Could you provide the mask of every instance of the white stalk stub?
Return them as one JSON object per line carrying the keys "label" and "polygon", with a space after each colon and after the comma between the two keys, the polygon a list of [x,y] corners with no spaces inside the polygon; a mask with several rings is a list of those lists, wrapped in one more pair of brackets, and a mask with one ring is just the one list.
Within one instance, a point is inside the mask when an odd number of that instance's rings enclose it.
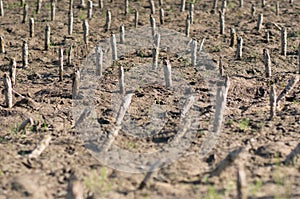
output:
{"label": "white stalk stub", "polygon": [[[98,44],[96,49],[87,58],[80,71],[79,96],[73,99],[73,108],[74,128],[80,132],[80,136],[84,141],[86,148],[102,163],[112,168],[127,172],[149,172],[170,164],[186,153],[195,139],[196,133],[204,121],[203,115],[199,109],[203,108],[200,95],[190,83],[190,79],[183,74],[181,64],[174,62],[174,57],[179,56],[188,62],[186,67],[199,72],[207,87],[210,91],[206,106],[212,104],[213,109],[210,122],[205,121],[209,129],[199,150],[199,155],[204,155],[212,149],[221,130],[222,123],[229,83],[229,79],[220,86],[221,81],[218,68],[205,52],[198,50],[195,42],[193,43],[194,49],[191,49],[191,39],[183,34],[172,30],[163,28],[157,29],[155,34],[151,33],[152,27],[143,27],[126,32],[126,42],[122,44],[117,43],[116,39],[121,35],[113,35],[105,41]],[[151,151],[145,148],[135,152],[118,145],[119,132],[144,140],[143,144],[147,144],[146,139],[164,133],[169,121],[168,116],[171,107],[180,110],[180,117],[174,128],[176,132],[173,138]],[[110,100],[110,109],[112,110],[113,122],[109,124],[109,128],[103,132],[99,123],[99,113],[98,102]],[[140,55],[135,54],[145,49],[157,55],[155,51],[160,51],[162,57],[156,56],[154,61],[148,57],[140,57],[133,63],[130,59]],[[163,103],[151,96],[158,92],[166,99]],[[141,123],[135,119],[138,113],[144,116],[146,112],[145,120]],[[119,65],[119,69],[114,70],[119,78],[113,80],[115,76],[111,76],[111,69]],[[106,92],[104,84],[109,84],[113,83]],[[146,98],[138,99],[140,91]],[[145,110],[141,111],[140,107],[145,107]],[[163,53],[168,52],[167,58]],[[194,62],[192,65],[192,54]]]}

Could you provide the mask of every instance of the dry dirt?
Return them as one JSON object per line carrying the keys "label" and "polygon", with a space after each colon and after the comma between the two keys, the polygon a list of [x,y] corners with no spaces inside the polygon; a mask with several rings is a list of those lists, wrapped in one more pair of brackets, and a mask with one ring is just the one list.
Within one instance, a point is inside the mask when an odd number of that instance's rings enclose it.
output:
{"label": "dry dirt", "polygon": [[[22,10],[18,0],[4,1],[4,16],[0,18],[0,35],[4,37],[6,53],[0,55],[0,78],[8,71],[10,59],[14,57],[17,62],[17,78],[14,90],[23,96],[14,95],[12,108],[5,108],[3,91],[1,95],[0,110],[1,129],[0,136],[0,198],[66,198],[69,187],[74,183],[82,187],[84,198],[237,198],[236,175],[238,168],[244,168],[247,183],[246,190],[248,198],[300,198],[300,159],[296,157],[290,166],[282,163],[300,141],[300,82],[282,101],[277,116],[273,121],[269,121],[269,82],[275,82],[278,95],[291,77],[296,75],[298,70],[298,45],[300,41],[300,0],[295,0],[292,6],[286,1],[280,1],[280,16],[275,15],[275,0],[266,1],[266,5],[263,9],[259,0],[252,1],[256,6],[256,17],[251,16],[251,3],[245,0],[243,8],[239,8],[238,0],[227,2],[225,35],[219,35],[219,14],[211,14],[212,0],[195,1],[194,24],[192,24],[190,36],[200,41],[205,38],[204,49],[217,64],[220,55],[223,56],[224,71],[231,79],[223,127],[217,143],[209,154],[202,158],[196,153],[201,145],[201,137],[207,133],[206,123],[198,133],[187,154],[176,161],[153,173],[143,189],[138,189],[146,173],[135,174],[118,171],[102,164],[86,149],[78,131],[72,129],[72,73],[84,63],[88,54],[93,51],[97,43],[110,36],[110,32],[104,32],[105,13],[108,8],[112,11],[112,32],[118,32],[120,24],[124,24],[127,30],[134,30],[134,8],[140,11],[140,27],[149,25],[149,3],[145,0],[130,1],[129,15],[124,16],[123,1],[105,2],[104,9],[94,8],[93,18],[89,20],[90,30],[89,44],[85,48],[83,41],[82,20],[86,15],[86,10],[77,8],[79,1],[74,0],[74,31],[71,37],[67,33],[68,1],[57,0],[56,21],[50,21],[50,0],[44,1],[40,14],[35,13],[36,1],[28,0],[30,16],[35,18],[36,37],[30,39],[28,22],[22,24]],[[155,98],[157,103],[169,104],[170,118],[162,134],[153,140],[134,139],[122,132],[116,141],[118,146],[134,151],[146,151],[164,145],[174,134],[174,126],[178,119],[178,110],[170,103],[173,99],[169,91],[162,86],[141,88],[133,98],[133,111],[141,112],[145,103]],[[111,90],[117,87],[118,70],[110,65],[100,83],[104,98],[95,103],[98,109],[98,120],[105,132],[110,128],[113,122],[109,97]],[[207,121],[206,116],[212,114],[211,105],[206,104],[208,89],[201,78],[200,72],[180,61],[171,58],[172,67],[180,69],[186,80],[202,95],[203,121]],[[165,13],[165,24],[159,25],[158,1],[155,1],[157,9],[155,15],[158,26],[184,33],[187,11],[181,13],[179,1],[165,0],[163,6]],[[74,48],[74,57],[73,64],[65,66],[64,80],[59,82],[58,69],[58,48],[63,47],[66,53],[70,43]],[[238,36],[243,37],[244,45],[242,60],[235,60],[235,47],[229,47],[230,38],[229,27],[235,27]],[[242,146],[242,149],[235,161],[218,175],[212,176],[213,171],[228,154]],[[29,155],[46,135],[51,135],[52,139],[49,145],[37,159],[27,159]],[[287,57],[280,55],[280,31],[273,23],[287,27],[288,32]],[[269,48],[272,63],[272,79],[264,78],[263,48]],[[28,40],[29,52],[29,68],[22,68],[21,53],[23,39]],[[51,45],[48,51],[44,50],[44,29],[47,23],[51,26]],[[33,118],[34,124],[19,132],[17,127],[28,117]],[[264,14],[263,29],[259,32],[255,29],[259,12]],[[136,53],[124,59],[129,63],[139,62],[140,58]],[[270,30],[270,41],[266,44],[264,36],[264,29]],[[143,116],[137,114],[138,119],[143,120]],[[146,49],[145,56],[152,52]],[[129,65],[125,70],[130,70],[133,65]],[[219,0],[218,9],[222,5]],[[4,89],[3,82],[0,89]]]}

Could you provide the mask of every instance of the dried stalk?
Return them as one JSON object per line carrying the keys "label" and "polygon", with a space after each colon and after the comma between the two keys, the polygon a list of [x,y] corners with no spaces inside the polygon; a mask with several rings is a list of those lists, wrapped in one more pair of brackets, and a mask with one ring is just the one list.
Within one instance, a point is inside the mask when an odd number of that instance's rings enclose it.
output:
{"label": "dried stalk", "polygon": [[231,27],[230,30],[230,47],[234,47],[236,44],[237,38],[235,29]]}
{"label": "dried stalk", "polygon": [[79,7],[82,8],[86,8],[86,5],[85,0],[80,0],[80,3]]}
{"label": "dried stalk", "polygon": [[127,94],[126,94],[123,99],[120,107],[118,111],[118,112],[115,122],[116,126],[120,126],[127,111],[131,102],[131,101],[133,94],[131,93]]}
{"label": "dried stalk", "polygon": [[181,4],[180,11],[183,12],[185,11],[186,0],[181,0]]}
{"label": "dried stalk", "polygon": [[227,1],[226,0],[222,0],[221,10],[223,14],[224,13],[225,15],[227,5]]}
{"label": "dried stalk", "polygon": [[163,63],[164,67],[163,69],[164,71],[164,75],[165,79],[166,87],[172,87],[172,78],[171,69],[171,65],[169,61],[170,60],[166,60],[166,58],[163,62],[165,63]]}
{"label": "dried stalk", "polygon": [[34,22],[34,18],[30,18],[29,23],[29,31],[31,39],[33,36],[34,38],[35,33]]}
{"label": "dried stalk", "polygon": [[125,4],[124,11],[125,9],[124,14],[127,15],[128,14],[129,6],[129,0],[125,0]]}
{"label": "dried stalk", "polygon": [[279,5],[279,1],[276,1],[276,15],[279,16],[279,9],[280,9]]}
{"label": "dried stalk", "polygon": [[96,75],[101,77],[102,76],[103,66],[103,52],[101,48],[102,47],[97,46],[95,50],[96,52]]}
{"label": "dried stalk", "polygon": [[244,1],[243,0],[239,0],[239,7],[242,8],[243,8],[244,2],[243,4]]}
{"label": "dried stalk", "polygon": [[254,17],[256,12],[256,8],[254,4],[252,4],[251,7],[251,16]]}
{"label": "dried stalk", "polygon": [[39,157],[40,155],[46,148],[49,144],[51,140],[51,136],[50,135],[46,135],[44,139],[41,142],[32,152],[28,157],[31,159],[34,159]]}
{"label": "dried stalk", "polygon": [[188,14],[186,18],[186,22],[185,33],[186,37],[189,37],[190,35],[190,17]]}
{"label": "dried stalk", "polygon": [[73,9],[71,5],[70,4],[70,8],[68,14],[68,34],[71,35],[72,35],[73,29],[73,20],[74,22],[73,14]]}
{"label": "dried stalk", "polygon": [[276,115],[276,105],[277,97],[274,83],[273,85],[270,86],[270,120],[274,120],[273,119]]}
{"label": "dried stalk", "polygon": [[194,3],[190,3],[189,10],[190,19],[190,23],[193,24],[194,20]]}
{"label": "dried stalk", "polygon": [[39,14],[42,6],[42,0],[37,0],[36,11],[37,14]]}
{"label": "dried stalk", "polygon": [[26,41],[23,41],[22,50],[22,60],[23,68],[27,68],[28,66],[28,56],[29,54],[28,49],[28,45]]}
{"label": "dried stalk", "polygon": [[280,100],[281,100],[295,87],[299,80],[299,75],[295,75],[297,76],[292,77],[289,81],[288,83],[283,90],[279,95],[276,100],[276,105],[279,106],[279,104]]}
{"label": "dried stalk", "polygon": [[246,175],[244,169],[245,168],[240,167],[239,169],[238,167],[237,174],[237,191],[238,195],[237,198],[240,199],[247,199],[247,188]]}
{"label": "dried stalk", "polygon": [[223,77],[224,75],[224,71],[223,65],[222,61],[223,63],[222,59],[223,59],[221,55],[219,58],[219,68],[220,76]]}
{"label": "dried stalk", "polygon": [[263,49],[263,53],[265,68],[265,73],[267,78],[270,78],[271,76],[271,61],[270,57],[269,52],[267,49]]}
{"label": "dried stalk", "polygon": [[89,26],[88,21],[87,19],[83,21],[83,29],[84,33],[83,38],[85,44],[87,45],[88,43],[89,30]]}
{"label": "dried stalk", "polygon": [[124,25],[121,25],[120,28],[120,43],[123,44],[125,43],[125,29]]}
{"label": "dried stalk", "polygon": [[265,0],[261,0],[261,5],[263,9],[265,6]]}
{"label": "dried stalk", "polygon": [[99,8],[102,9],[103,9],[104,5],[103,0],[99,0],[98,3]]}
{"label": "dried stalk", "polygon": [[152,16],[154,15],[150,15],[150,22],[152,30],[152,34],[153,38],[154,38],[156,31],[156,21],[154,17]]}
{"label": "dried stalk", "polygon": [[160,46],[160,38],[161,38],[159,33],[156,33],[154,37],[154,47],[158,48],[159,50]]}
{"label": "dried stalk", "polygon": [[140,184],[138,188],[138,190],[140,190],[144,189],[144,188],[149,180],[151,176],[152,175],[154,170],[159,167],[163,165],[163,163],[159,160],[157,161],[153,164],[151,166],[149,169],[149,170],[146,174],[144,178]]}
{"label": "dried stalk", "polygon": [[63,75],[64,71],[63,66],[63,49],[64,48],[60,47],[59,52],[59,80],[62,81],[63,81]]}
{"label": "dried stalk", "polygon": [[28,118],[22,122],[18,129],[19,132],[25,129],[28,124],[30,124],[32,126],[34,123],[32,118]]}
{"label": "dried stalk", "polygon": [[223,35],[225,31],[225,16],[223,11],[219,10],[219,16],[220,30],[220,34]]}
{"label": "dried stalk", "polygon": [[12,94],[12,85],[10,77],[5,72],[3,79],[4,84],[5,88],[4,92],[5,96],[5,101],[6,105],[8,108],[12,108],[13,104],[12,103],[12,99],[13,95]]}
{"label": "dried stalk", "polygon": [[0,37],[0,53],[5,53],[5,44],[4,39],[1,35]]}
{"label": "dried stalk", "polygon": [[159,0],[159,6],[163,6],[163,0]]}
{"label": "dried stalk", "polygon": [[202,51],[205,40],[205,38],[203,38],[200,44],[199,51],[200,53]]}
{"label": "dried stalk", "polygon": [[256,26],[257,31],[260,31],[262,26],[263,20],[263,14],[262,13],[258,15],[257,28]]}
{"label": "dried stalk", "polygon": [[298,74],[300,74],[300,42],[298,45],[298,70],[299,68]]}
{"label": "dried stalk", "polygon": [[80,83],[80,71],[78,70],[76,70],[73,75],[72,82],[72,98],[75,99],[76,99],[79,93]]}
{"label": "dried stalk", "polygon": [[12,86],[13,88],[16,84],[16,62],[15,58],[13,58],[10,60],[9,75],[11,79]]}
{"label": "dried stalk", "polygon": [[236,57],[237,59],[241,59],[242,57],[242,51],[243,45],[243,41],[242,37],[238,37],[237,42],[237,46]]}
{"label": "dried stalk", "polygon": [[125,94],[125,90],[124,75],[124,70],[122,66],[119,66],[119,89],[120,89],[119,91],[121,95],[124,95]]}
{"label": "dried stalk", "polygon": [[4,16],[3,2],[4,1],[0,0],[0,17]]}
{"label": "dried stalk", "polygon": [[24,4],[23,11],[23,18],[22,23],[26,23],[26,22],[28,18],[28,4]]}
{"label": "dried stalk", "polygon": [[191,49],[191,64],[193,67],[197,65],[197,42],[196,40],[192,40]]}
{"label": "dried stalk", "polygon": [[87,10],[88,8],[87,17],[89,19],[91,19],[93,14],[93,4],[92,0],[88,0],[88,5]]}
{"label": "dried stalk", "polygon": [[117,47],[115,34],[112,34],[111,37],[111,41],[112,55],[112,59],[113,61],[117,60]]}
{"label": "dried stalk", "polygon": [[217,4],[218,0],[213,0],[213,7],[211,11],[212,14],[216,14],[215,13],[217,9]]}
{"label": "dried stalk", "polygon": [[160,24],[163,25],[164,23],[164,9],[162,8],[160,8]]}
{"label": "dried stalk", "polygon": [[287,29],[284,27],[282,27],[281,30],[281,54],[284,56],[288,55],[287,54]]}
{"label": "dried stalk", "polygon": [[159,52],[159,48],[155,47],[153,48],[152,49],[152,69],[155,70],[157,69],[158,65]]}
{"label": "dried stalk", "polygon": [[110,31],[111,25],[111,14],[110,10],[107,10],[106,14],[106,18],[105,31],[106,33],[109,29]]}
{"label": "dried stalk", "polygon": [[270,41],[269,36],[269,30],[265,30],[265,39],[266,43],[269,43],[269,39]]}
{"label": "dried stalk", "polygon": [[51,4],[51,21],[54,21],[55,20],[56,10],[56,6],[55,1],[52,1]]}
{"label": "dried stalk", "polygon": [[149,0],[150,8],[152,16],[153,15],[155,14],[155,5],[154,0]]}
{"label": "dried stalk", "polygon": [[50,44],[50,27],[48,23],[45,28],[45,37],[44,46],[45,50],[49,50]]}
{"label": "dried stalk", "polygon": [[134,21],[135,27],[136,29],[138,27],[139,15],[138,11],[137,10],[136,8],[135,10],[135,17]]}

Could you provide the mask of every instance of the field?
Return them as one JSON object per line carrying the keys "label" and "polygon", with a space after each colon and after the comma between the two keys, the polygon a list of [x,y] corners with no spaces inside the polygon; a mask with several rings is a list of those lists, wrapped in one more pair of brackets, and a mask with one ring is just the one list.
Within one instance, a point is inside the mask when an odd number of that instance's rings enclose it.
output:
{"label": "field", "polygon": [[[151,85],[146,81],[155,78],[150,72],[143,80],[137,79],[132,85],[136,86],[126,118],[130,114],[138,125],[142,126],[148,123],[147,116],[152,102],[167,111],[163,118],[165,125],[157,135],[147,137],[135,129],[137,137],[127,134],[126,130],[120,130],[113,143],[116,146],[138,154],[152,152],[164,147],[178,134],[181,113],[179,107],[173,102],[180,102],[181,98],[174,93],[181,89],[180,80],[186,82],[197,96],[196,103],[188,114],[196,111],[199,122],[193,132],[193,139],[185,151],[178,152],[181,156],[153,171],[149,170],[129,172],[130,162],[122,168],[115,164],[104,164],[89,148],[84,139],[97,137],[97,133],[85,135],[85,125],[75,129],[79,115],[74,114],[74,108],[81,113],[82,108],[76,105],[72,88],[75,71],[79,70],[82,76],[90,73],[81,70],[95,66],[95,47],[109,41],[112,33],[117,34],[117,45],[121,46],[119,39],[120,26],[125,25],[125,41],[144,40],[151,38],[150,5],[148,0],[131,0],[125,16],[125,1],[105,0],[102,8],[94,1],[92,17],[87,20],[89,27],[89,34],[84,42],[83,20],[87,18],[87,7],[82,7],[79,0],[74,0],[73,5],[74,20],[72,34],[68,34],[68,23],[69,1],[57,0],[55,4],[56,10],[55,19],[51,20],[51,0],[42,1],[40,12],[36,12],[37,0],[24,0],[28,6],[28,17],[23,24],[23,7],[18,0],[3,1],[3,16],[0,16],[0,35],[4,41],[4,52],[0,52],[0,130],[0,199],[5,198],[90,198],[197,198],[201,199],[230,198],[273,199],[286,198],[300,198],[300,83],[299,79],[300,67],[299,59],[300,41],[300,1],[279,0],[279,10],[276,9],[276,0],[266,0],[264,7],[261,0],[245,1],[242,8],[239,0],[228,0],[224,11],[225,19],[224,34],[220,33],[220,19],[218,10],[222,8],[222,0],[218,1],[213,14],[213,0],[187,1],[185,9],[181,11],[181,2],[172,0],[155,1],[156,30],[176,31],[174,38],[169,41],[177,44],[173,49],[179,49],[192,38],[198,42],[198,47],[204,41],[202,50],[209,58],[209,64],[214,63],[219,83],[224,84],[227,75],[230,81],[222,127],[218,136],[212,140],[211,150],[203,156],[199,156],[199,151],[209,137],[210,121],[216,111],[209,82],[216,82],[210,74],[190,64],[190,60],[166,49],[160,50],[159,59],[160,83]],[[122,99],[118,93],[120,65],[124,70],[126,92],[129,86],[128,77],[134,79],[133,75],[142,73],[144,65],[152,65],[152,46],[135,46],[130,53],[125,53],[113,63],[104,61],[105,69],[98,81],[88,80],[96,85],[94,96],[84,96],[93,103],[95,110],[92,115],[104,136],[108,135],[116,123],[116,114],[118,110],[115,100]],[[10,69],[11,61],[14,57],[16,64],[16,78],[13,87],[12,107],[7,107],[5,95],[7,91],[3,82]],[[293,87],[280,101],[276,109],[276,115],[270,119],[270,93],[274,87],[278,97],[292,78],[298,80]],[[164,59],[168,59],[172,67],[174,90],[165,86],[162,67]],[[230,28],[234,28],[237,36],[243,39],[242,57],[237,58],[236,53],[237,49],[236,44],[230,47],[231,39]],[[186,37],[186,21],[191,1],[194,5],[193,21],[190,25],[189,37]],[[270,57],[271,73],[270,77],[266,77],[264,49],[268,50]],[[22,50],[23,40],[28,44],[28,66],[24,67],[22,60]],[[282,26],[287,29],[286,55],[282,55]],[[51,30],[50,43],[45,46],[45,28],[48,23]],[[35,35],[30,37],[29,28],[29,18],[34,18]],[[107,10],[111,11],[111,26],[105,31]],[[63,49],[63,73],[59,72],[60,60],[60,49]],[[33,155],[44,142],[48,142],[40,154]],[[257,22],[259,14],[263,14],[263,20],[259,31]],[[160,23],[160,8],[164,9],[164,24]],[[135,9],[139,14],[138,27],[135,27]],[[219,75],[220,55],[222,59],[223,76]],[[68,63],[68,56],[72,45],[72,62]],[[21,129],[22,123],[29,118],[29,123]],[[256,9],[252,17],[251,9],[252,2]],[[104,59],[111,59],[111,55],[104,54]],[[161,43],[169,38],[161,36]],[[267,42],[266,30],[270,36]],[[154,168],[147,164],[146,168]]]}

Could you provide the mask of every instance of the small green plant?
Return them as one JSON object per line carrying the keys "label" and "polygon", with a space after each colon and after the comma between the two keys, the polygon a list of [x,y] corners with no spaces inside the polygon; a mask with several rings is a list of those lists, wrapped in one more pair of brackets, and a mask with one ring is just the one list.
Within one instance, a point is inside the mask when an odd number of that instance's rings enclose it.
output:
{"label": "small green plant", "polygon": [[216,199],[220,198],[220,195],[218,194],[213,186],[209,186],[208,188],[208,192],[207,193],[203,198],[204,199]]}
{"label": "small green plant", "polygon": [[105,167],[101,167],[100,171],[100,175],[94,170],[90,176],[83,179],[83,183],[87,188],[88,190],[93,192],[102,193],[106,192],[110,190],[112,186],[112,184],[107,182],[107,171]]}
{"label": "small green plant", "polygon": [[14,9],[21,6],[20,5],[18,2],[15,2],[11,4],[6,4],[6,9],[11,10],[9,9]]}
{"label": "small green plant", "polygon": [[222,48],[221,43],[218,44],[212,48],[212,52],[221,52]]}
{"label": "small green plant", "polygon": [[229,2],[227,6],[228,9],[230,9],[234,8],[234,2]]}
{"label": "small green plant", "polygon": [[255,194],[261,189],[262,185],[262,181],[259,179],[257,179],[252,187],[250,187],[250,192],[249,192],[251,196],[257,195]]}
{"label": "small green plant", "polygon": [[43,131],[47,131],[48,129],[48,124],[44,122],[43,122],[41,126],[41,130]]}
{"label": "small green plant", "polygon": [[83,10],[79,10],[78,17],[78,18],[82,20],[86,18],[86,14]]}
{"label": "small green plant", "polygon": [[131,141],[127,142],[126,146],[128,147],[126,148],[133,149],[137,148],[137,144],[133,142],[129,142]]}
{"label": "small green plant", "polygon": [[243,131],[244,131],[248,130],[249,126],[249,119],[248,118],[244,118],[240,120],[238,125],[240,130]]}

